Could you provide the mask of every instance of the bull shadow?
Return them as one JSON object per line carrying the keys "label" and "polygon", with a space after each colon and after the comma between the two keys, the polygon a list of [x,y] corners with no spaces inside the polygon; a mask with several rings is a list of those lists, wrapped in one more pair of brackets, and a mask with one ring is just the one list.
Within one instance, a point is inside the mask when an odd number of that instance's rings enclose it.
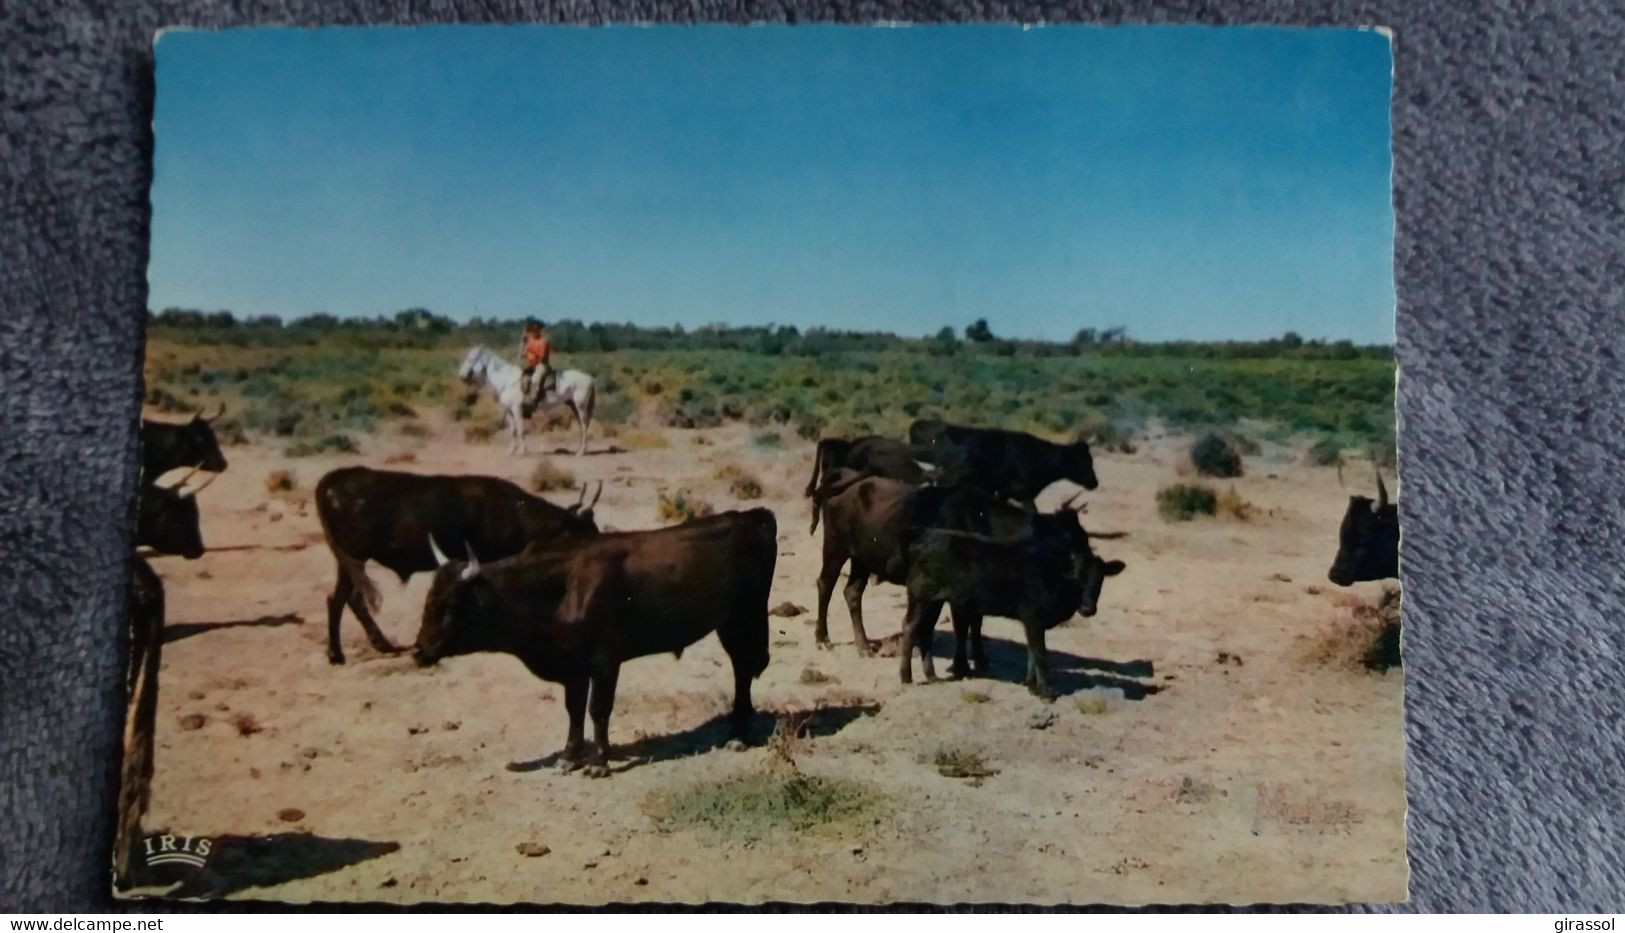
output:
{"label": "bull shadow", "polygon": [[212,853],[202,868],[182,865],[141,866],[137,884],[143,887],[180,883],[158,896],[169,898],[221,898],[252,888],[264,888],[332,873],[400,850],[399,842],[346,838],[328,838],[300,831],[265,835],[226,835],[212,838]]}
{"label": "bull shadow", "polygon": [[[1052,688],[1064,695],[1094,688],[1118,689],[1126,700],[1139,701],[1162,690],[1159,685],[1143,682],[1154,676],[1154,664],[1149,660],[1116,661],[1078,655],[1050,647],[1047,652]],[[1028,651],[1024,640],[1016,640],[988,635],[984,626],[983,640],[989,668],[988,678],[1021,684],[1025,676],[1028,662]],[[951,631],[937,630],[933,640],[933,655],[952,660],[955,640]]]}
{"label": "bull shadow", "polygon": [[250,627],[277,627],[285,625],[299,625],[304,623],[303,617],[293,613],[263,616],[256,618],[215,622],[183,623],[166,625],[163,631],[163,643],[167,644],[219,629]]}
{"label": "bull shadow", "polygon": [[[680,732],[640,738],[629,743],[614,744],[610,755],[612,772],[620,772],[642,765],[694,756],[728,747],[733,739],[731,717],[724,713]],[[793,720],[797,736],[803,738],[821,738],[834,735],[862,717],[877,715],[881,707],[877,702],[833,704],[802,711],[787,711],[784,716]],[[771,737],[781,714],[765,710],[757,710],[748,728],[749,745],[759,744]],[[560,766],[559,754],[555,752],[534,760],[509,763],[507,770],[515,772],[533,772]]]}

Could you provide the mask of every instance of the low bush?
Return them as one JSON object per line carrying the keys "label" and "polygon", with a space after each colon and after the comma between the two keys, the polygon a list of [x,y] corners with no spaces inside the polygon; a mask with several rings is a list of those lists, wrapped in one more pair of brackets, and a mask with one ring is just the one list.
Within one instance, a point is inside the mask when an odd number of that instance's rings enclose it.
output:
{"label": "low bush", "polygon": [[1313,444],[1306,453],[1306,458],[1309,463],[1318,466],[1334,466],[1340,461],[1342,453],[1342,446],[1332,437],[1322,437]]}
{"label": "low bush", "polygon": [[575,484],[575,477],[570,472],[558,467],[550,460],[544,460],[538,463],[530,478],[530,484],[533,491],[540,493],[573,488]]}
{"label": "low bush", "polygon": [[954,747],[939,749],[934,755],[932,761],[938,773],[946,777],[979,779],[997,774],[998,770],[988,766],[979,753],[966,749]]}
{"label": "low bush", "polygon": [[1256,511],[1253,505],[1240,496],[1233,485],[1217,497],[1216,504],[1216,514],[1220,516],[1234,519],[1240,521],[1246,521],[1252,518]]}
{"label": "low bush", "polygon": [[708,516],[714,513],[714,508],[710,503],[695,496],[686,489],[680,489],[670,494],[663,492],[659,494],[657,504],[659,520],[666,523],[677,523]]}
{"label": "low bush", "polygon": [[355,454],[360,452],[359,446],[348,434],[337,433],[324,436],[313,442],[300,442],[289,446],[284,450],[287,457],[301,457],[329,453]]}
{"label": "low bush", "polygon": [[790,770],[786,773],[752,773],[658,792],[649,798],[645,808],[659,825],[670,830],[701,825],[718,832],[753,839],[772,833],[800,834],[861,833],[870,831],[881,815],[889,811],[885,797],[868,786],[848,779],[817,777]]}
{"label": "low bush", "polygon": [[764,491],[761,483],[755,476],[734,464],[727,464],[718,469],[716,478],[728,484],[729,491],[736,499],[745,500],[761,499]]}
{"label": "low bush", "polygon": [[270,472],[267,476],[265,482],[266,491],[273,493],[294,491],[298,486],[296,475],[293,471],[285,469],[278,469]]}
{"label": "low bush", "polygon": [[1213,516],[1217,510],[1217,497],[1211,489],[1198,485],[1177,484],[1159,490],[1156,497],[1159,514],[1167,521],[1188,521],[1200,515]]}
{"label": "low bush", "polygon": [[1203,436],[1194,443],[1190,451],[1190,461],[1200,475],[1224,478],[1240,477],[1243,473],[1241,456],[1227,439],[1217,433],[1210,433]]}

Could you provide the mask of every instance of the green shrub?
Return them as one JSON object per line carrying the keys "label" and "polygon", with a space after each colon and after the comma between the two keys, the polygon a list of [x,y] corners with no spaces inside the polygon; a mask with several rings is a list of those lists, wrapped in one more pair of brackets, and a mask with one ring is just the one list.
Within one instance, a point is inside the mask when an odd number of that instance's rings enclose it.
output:
{"label": "green shrub", "polygon": [[1210,488],[1198,485],[1177,484],[1159,490],[1156,497],[1159,512],[1166,521],[1187,521],[1199,515],[1213,516],[1216,512],[1218,505],[1217,496]]}
{"label": "green shrub", "polygon": [[764,773],[748,774],[656,792],[647,802],[646,809],[659,825],[669,830],[700,825],[721,833],[753,839],[776,832],[785,834],[867,832],[889,808],[885,796],[865,785],[848,779],[816,777],[792,770],[788,773]]}
{"label": "green shrub", "polygon": [[301,442],[291,445],[284,450],[287,457],[300,457],[316,455],[329,452],[351,454],[359,453],[359,447],[353,439],[345,434],[340,433],[327,435],[313,442]]}
{"label": "green shrub", "polygon": [[532,490],[539,493],[543,493],[557,490],[574,488],[576,478],[569,472],[558,467],[550,460],[544,460],[538,463],[531,476],[530,483]]}
{"label": "green shrub", "polygon": [[1313,444],[1309,449],[1306,456],[1310,463],[1317,466],[1334,466],[1340,461],[1342,454],[1342,446],[1332,437],[1322,437]]}
{"label": "green shrub", "polygon": [[1200,475],[1225,478],[1239,477],[1243,474],[1241,456],[1225,438],[1215,433],[1207,433],[1194,443],[1190,451],[1190,460]]}
{"label": "green shrub", "polygon": [[718,469],[715,478],[727,483],[731,494],[736,498],[742,500],[752,500],[761,498],[764,491],[760,481],[753,475],[734,464],[727,464]]}
{"label": "green shrub", "polygon": [[988,766],[980,754],[972,750],[955,747],[939,749],[933,756],[932,761],[939,774],[946,777],[979,779],[996,775],[999,771]]}
{"label": "green shrub", "polygon": [[708,516],[714,513],[714,508],[710,503],[696,497],[686,489],[680,489],[669,495],[664,492],[659,494],[657,504],[659,519],[663,522],[670,524]]}

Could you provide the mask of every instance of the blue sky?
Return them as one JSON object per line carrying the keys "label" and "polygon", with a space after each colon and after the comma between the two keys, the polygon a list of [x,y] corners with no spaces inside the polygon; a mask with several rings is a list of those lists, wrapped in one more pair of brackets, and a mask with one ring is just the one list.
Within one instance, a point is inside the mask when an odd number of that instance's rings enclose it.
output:
{"label": "blue sky", "polygon": [[1125,326],[1139,339],[1249,339],[1294,330],[1311,337],[1391,343],[1394,329],[1389,137],[1390,52],[1376,32],[1235,27],[524,27],[166,32],[158,42],[150,307],[229,308],[241,314],[383,314],[419,305],[453,317],[561,317],[646,324],[779,323],[924,334],[986,316],[1000,336],[1065,338],[1081,327]]}

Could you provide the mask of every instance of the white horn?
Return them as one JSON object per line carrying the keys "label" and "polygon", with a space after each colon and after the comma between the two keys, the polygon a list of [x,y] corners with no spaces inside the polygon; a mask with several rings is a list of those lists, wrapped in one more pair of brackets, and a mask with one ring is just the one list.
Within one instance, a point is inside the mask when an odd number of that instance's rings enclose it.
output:
{"label": "white horn", "polygon": [[[177,467],[165,472],[152,481],[151,485],[155,488],[165,491],[173,491],[184,486],[197,471],[199,467]],[[174,475],[180,473],[179,479]]]}
{"label": "white horn", "polygon": [[[184,481],[177,491],[178,496],[183,499],[192,497],[208,487],[220,474],[206,471],[204,480],[196,486],[190,486]],[[193,468],[192,474],[197,473],[197,468]]]}
{"label": "white horn", "polygon": [[441,552],[437,546],[432,533],[429,536],[429,542],[432,554],[438,568],[443,567],[448,563],[447,557]]}
{"label": "white horn", "polygon": [[1380,509],[1389,505],[1389,497],[1381,476],[1380,471],[1374,470],[1378,489],[1378,498],[1376,508]]}
{"label": "white horn", "polygon": [[461,580],[469,580],[479,575],[481,571],[480,563],[471,545],[465,541],[465,546],[468,557],[468,561],[467,565],[460,575]]}

